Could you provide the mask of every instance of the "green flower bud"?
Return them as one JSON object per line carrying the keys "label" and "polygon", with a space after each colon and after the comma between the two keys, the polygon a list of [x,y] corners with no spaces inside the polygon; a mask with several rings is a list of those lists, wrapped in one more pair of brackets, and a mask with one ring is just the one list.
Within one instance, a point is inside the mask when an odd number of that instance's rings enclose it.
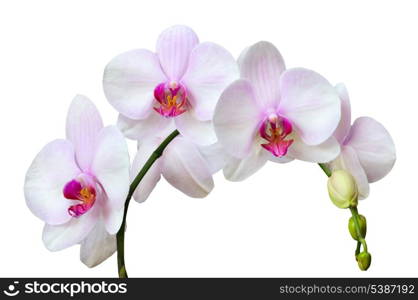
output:
{"label": "green flower bud", "polygon": [[328,181],[328,190],[330,198],[335,205],[340,208],[347,208],[351,206],[353,207],[357,205],[358,197],[358,191],[356,183],[352,175],[344,170],[335,170],[332,174]]}
{"label": "green flower bud", "polygon": [[[363,238],[365,238],[367,230],[367,226],[366,219],[363,215],[359,215],[358,220],[359,226],[360,228],[360,232]],[[355,228],[354,216],[352,216],[349,220],[348,228],[351,235],[354,240],[359,240],[359,236],[358,238],[356,227]]]}
{"label": "green flower bud", "polygon": [[371,261],[371,255],[367,252],[361,252],[361,253],[357,255],[357,260],[359,268],[363,271],[365,271],[370,267]]}

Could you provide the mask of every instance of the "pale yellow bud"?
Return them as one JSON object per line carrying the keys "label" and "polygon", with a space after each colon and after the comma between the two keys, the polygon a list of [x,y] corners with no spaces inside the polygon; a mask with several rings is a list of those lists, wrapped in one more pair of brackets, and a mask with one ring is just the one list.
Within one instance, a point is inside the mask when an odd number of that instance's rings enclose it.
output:
{"label": "pale yellow bud", "polygon": [[328,190],[330,198],[337,207],[342,208],[354,207],[357,205],[358,197],[358,189],[355,180],[351,174],[344,170],[337,170],[333,171],[331,176],[328,180]]}

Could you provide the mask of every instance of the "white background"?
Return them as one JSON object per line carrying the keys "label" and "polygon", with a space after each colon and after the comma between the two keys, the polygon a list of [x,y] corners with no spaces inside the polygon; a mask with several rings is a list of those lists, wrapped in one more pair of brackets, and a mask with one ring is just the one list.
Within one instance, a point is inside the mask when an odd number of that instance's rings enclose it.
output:
{"label": "white background", "polygon": [[219,172],[215,177],[216,187],[206,199],[190,199],[162,181],[145,204],[132,203],[129,212],[126,251],[127,266],[130,276],[418,276],[418,199],[417,195],[418,79],[417,8],[414,1],[200,1],[1,1],[0,8],[0,95],[1,99],[0,214],[1,241],[0,254],[0,276],[44,276],[61,277],[98,276],[111,277],[117,275],[115,255],[97,268],[89,269],[80,262],[78,245],[60,252],[52,253],[44,248],[41,238],[43,223],[27,210],[23,195],[23,184],[26,171],[37,152],[49,141],[64,136],[65,117],[70,102],[76,93],[85,94],[95,102],[108,125],[115,122],[117,114],[105,100],[101,84],[103,68],[111,58],[124,51],[141,47],[153,50],[158,34],[168,26],[181,23],[191,26],[203,41],[211,41],[221,44],[237,57],[243,48],[260,40],[272,41],[280,50],[288,67],[301,66],[319,71],[333,83],[344,81],[351,95],[353,118],[363,115],[372,116],[384,124],[395,140],[398,159],[392,172],[381,181],[372,185],[370,197],[361,203],[358,210],[368,218],[367,240],[374,260],[368,273],[359,271],[354,258],[355,243],[347,231],[348,211],[336,208],[327,197],[326,178],[317,165],[299,162],[283,165],[269,164],[251,178],[241,183],[227,182]]}

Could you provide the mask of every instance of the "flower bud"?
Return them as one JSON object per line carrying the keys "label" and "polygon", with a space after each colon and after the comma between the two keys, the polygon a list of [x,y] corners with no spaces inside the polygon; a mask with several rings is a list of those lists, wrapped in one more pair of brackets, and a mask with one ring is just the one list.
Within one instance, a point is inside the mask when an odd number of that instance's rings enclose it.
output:
{"label": "flower bud", "polygon": [[371,261],[371,255],[367,252],[362,252],[358,254],[356,259],[357,259],[358,264],[359,268],[363,271],[365,271],[370,267]]}
{"label": "flower bud", "polygon": [[358,198],[358,191],[356,183],[352,175],[344,170],[335,170],[332,174],[328,181],[328,190],[330,198],[335,205],[340,208],[347,208],[351,206],[356,206]]}
{"label": "flower bud", "polygon": [[[359,224],[361,236],[364,238],[365,238],[367,230],[367,225],[366,218],[362,215],[358,215],[358,219],[357,219]],[[355,228],[354,216],[352,216],[349,220],[348,228],[351,235],[354,240],[359,240],[359,236],[358,238],[356,227]]]}

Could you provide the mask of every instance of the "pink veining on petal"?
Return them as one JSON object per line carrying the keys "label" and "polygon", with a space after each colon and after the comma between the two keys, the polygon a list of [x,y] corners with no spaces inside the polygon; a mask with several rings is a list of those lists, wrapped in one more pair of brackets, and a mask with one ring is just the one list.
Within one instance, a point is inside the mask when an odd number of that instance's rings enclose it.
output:
{"label": "pink veining on petal", "polygon": [[173,82],[160,83],[154,90],[154,95],[155,99],[160,105],[154,108],[154,110],[166,118],[173,117],[177,116],[187,111],[188,104],[186,88],[182,84],[172,81]]}
{"label": "pink veining on petal", "polygon": [[286,155],[289,147],[293,144],[293,139],[286,139],[292,131],[292,125],[286,118],[280,117],[276,114],[270,114],[268,118],[264,121],[260,127],[259,132],[261,137],[269,143],[260,144],[262,147],[270,152],[277,157],[281,157]]}
{"label": "pink veining on petal", "polygon": [[64,186],[63,193],[64,197],[68,199],[77,201],[78,203],[73,205],[68,208],[68,213],[73,217],[78,217],[84,214],[94,205],[96,198],[96,190],[94,186],[93,180],[89,179],[85,176],[79,176],[78,178],[70,181]]}

